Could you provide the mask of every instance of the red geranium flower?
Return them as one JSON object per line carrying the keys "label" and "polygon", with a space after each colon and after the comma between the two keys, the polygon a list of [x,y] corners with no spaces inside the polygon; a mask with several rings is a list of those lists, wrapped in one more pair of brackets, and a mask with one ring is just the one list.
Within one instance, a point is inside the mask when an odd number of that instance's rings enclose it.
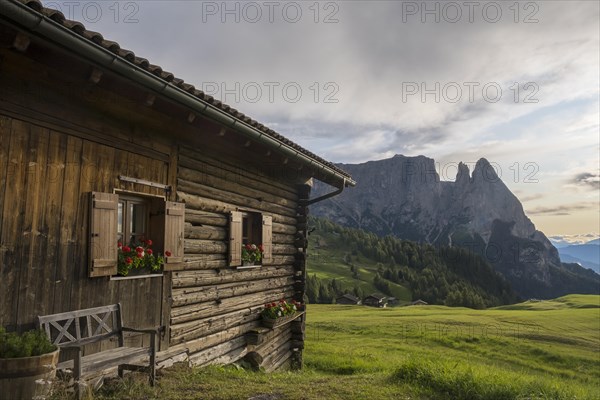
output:
{"label": "red geranium flower", "polygon": [[264,247],[261,243],[258,247],[261,253],[264,252]]}
{"label": "red geranium flower", "polygon": [[136,252],[140,253],[144,251],[143,247],[139,246],[137,247],[136,248]]}
{"label": "red geranium flower", "polygon": [[137,255],[138,258],[143,258],[144,254],[142,252],[138,252]]}
{"label": "red geranium flower", "polygon": [[147,249],[146,252],[148,255],[152,255],[153,254],[153,250],[151,249]]}
{"label": "red geranium flower", "polygon": [[122,244],[119,240],[118,244],[118,248],[122,248]]}
{"label": "red geranium flower", "polygon": [[129,257],[128,256],[125,260],[125,263],[128,265],[132,263],[134,261]]}
{"label": "red geranium flower", "polygon": [[123,246],[122,251],[127,253],[128,252],[132,251],[130,250],[132,249],[128,246]]}
{"label": "red geranium flower", "polygon": [[167,250],[166,252],[165,250],[165,256],[169,257],[173,254],[171,252]]}
{"label": "red geranium flower", "polygon": [[148,247],[152,246],[153,243],[152,240],[148,239],[147,238],[146,242],[145,242]]}

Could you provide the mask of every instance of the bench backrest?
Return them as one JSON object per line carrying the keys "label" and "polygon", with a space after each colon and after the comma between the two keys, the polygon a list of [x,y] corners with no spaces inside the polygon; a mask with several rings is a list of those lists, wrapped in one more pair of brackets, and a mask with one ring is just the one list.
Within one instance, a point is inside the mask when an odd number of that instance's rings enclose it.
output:
{"label": "bench backrest", "polygon": [[119,346],[123,346],[123,340],[121,307],[120,303],[111,305],[43,316],[38,316],[37,326],[44,330],[51,342],[59,347],[72,344],[83,345],[100,341],[108,338],[112,336],[118,336],[119,340]]}

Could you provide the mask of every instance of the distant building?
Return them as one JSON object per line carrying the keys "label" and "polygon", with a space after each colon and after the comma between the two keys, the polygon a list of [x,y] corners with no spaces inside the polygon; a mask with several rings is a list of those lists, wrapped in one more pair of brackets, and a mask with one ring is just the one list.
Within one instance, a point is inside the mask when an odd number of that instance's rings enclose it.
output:
{"label": "distant building", "polygon": [[397,298],[393,297],[389,297],[387,300],[387,304],[391,306],[392,305],[398,305],[399,302]]}
{"label": "distant building", "polygon": [[410,305],[417,306],[428,305],[428,303],[420,299],[419,299],[410,303]]}
{"label": "distant building", "polygon": [[371,294],[364,299],[363,302],[364,305],[375,307],[384,308],[387,306],[386,301],[387,298],[385,296],[378,294]]}
{"label": "distant building", "polygon": [[344,294],[336,299],[336,303],[338,304],[351,305],[359,305],[361,304],[361,300],[357,297],[353,295],[349,294]]}

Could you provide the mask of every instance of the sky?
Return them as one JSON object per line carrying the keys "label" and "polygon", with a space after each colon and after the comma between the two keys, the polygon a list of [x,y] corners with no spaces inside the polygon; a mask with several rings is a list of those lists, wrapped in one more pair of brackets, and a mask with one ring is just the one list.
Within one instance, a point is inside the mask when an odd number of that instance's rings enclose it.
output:
{"label": "sky", "polygon": [[101,32],[106,39],[112,40],[259,121],[328,160],[340,163],[357,163],[388,158],[396,154],[411,156],[423,155],[435,159],[441,180],[454,180],[458,163],[462,161],[472,168],[479,158],[486,157],[504,182],[522,202],[527,215],[547,235],[580,242],[597,238],[600,228],[600,2],[596,1],[253,1],[68,1],[44,1],[45,6],[60,9],[67,18],[83,22],[87,29]]}

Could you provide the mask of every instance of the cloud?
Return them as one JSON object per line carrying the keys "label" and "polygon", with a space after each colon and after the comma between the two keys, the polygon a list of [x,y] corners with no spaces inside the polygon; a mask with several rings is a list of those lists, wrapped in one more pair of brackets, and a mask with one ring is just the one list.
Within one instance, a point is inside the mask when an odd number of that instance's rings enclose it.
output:
{"label": "cloud", "polygon": [[586,186],[590,189],[595,190],[600,190],[600,174],[596,173],[591,173],[587,172],[585,173],[581,173],[577,175],[572,179],[572,183],[579,186]]}
{"label": "cloud", "polygon": [[580,211],[597,210],[599,204],[591,202],[583,202],[581,203],[548,207],[541,206],[527,211],[527,214],[534,215],[543,215],[560,216],[571,215],[572,212],[576,211]]}
{"label": "cloud", "polygon": [[523,203],[527,202],[541,199],[546,197],[545,195],[541,194],[531,194],[533,195],[519,197],[519,200]]}
{"label": "cloud", "polygon": [[559,235],[547,236],[550,240],[558,244],[566,245],[575,244],[583,244],[599,238],[600,236],[597,232],[589,232],[589,233],[570,235]]}

